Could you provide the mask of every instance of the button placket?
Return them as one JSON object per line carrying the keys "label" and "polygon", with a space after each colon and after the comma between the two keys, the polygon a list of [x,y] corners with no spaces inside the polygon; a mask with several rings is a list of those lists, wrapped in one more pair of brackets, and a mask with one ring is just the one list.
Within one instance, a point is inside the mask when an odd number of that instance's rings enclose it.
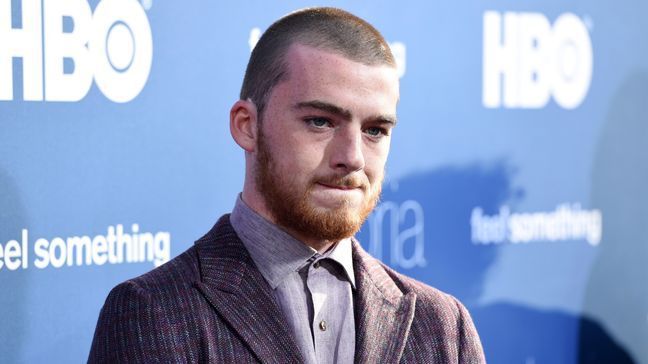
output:
{"label": "button placket", "polygon": [[330,328],[329,323],[326,319],[327,313],[326,305],[327,305],[327,293],[328,291],[326,277],[328,271],[322,266],[321,259],[314,261],[311,265],[308,277],[308,287],[311,293],[312,303],[313,303],[314,315],[311,323],[314,336],[314,344],[316,353],[318,353],[321,345],[323,345],[322,340],[328,340]]}

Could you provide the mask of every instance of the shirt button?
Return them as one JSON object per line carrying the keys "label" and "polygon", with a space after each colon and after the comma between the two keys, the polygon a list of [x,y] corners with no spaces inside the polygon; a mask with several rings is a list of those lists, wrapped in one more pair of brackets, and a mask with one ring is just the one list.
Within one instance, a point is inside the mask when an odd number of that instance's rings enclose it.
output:
{"label": "shirt button", "polygon": [[325,320],[321,320],[323,321],[320,321],[319,326],[320,330],[322,331],[326,331],[327,329],[327,324]]}
{"label": "shirt button", "polygon": [[319,269],[320,263],[318,260],[317,263],[316,261],[313,265],[313,268],[317,269],[318,267]]}

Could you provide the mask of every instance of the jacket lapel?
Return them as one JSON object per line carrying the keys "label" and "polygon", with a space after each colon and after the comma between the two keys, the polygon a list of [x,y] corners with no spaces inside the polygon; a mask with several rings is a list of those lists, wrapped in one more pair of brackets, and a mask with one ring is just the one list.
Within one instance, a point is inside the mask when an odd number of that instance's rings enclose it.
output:
{"label": "jacket lapel", "polygon": [[209,233],[196,242],[201,270],[201,281],[196,283],[197,288],[203,293],[209,302],[219,313],[222,318],[233,328],[262,363],[302,363],[303,359],[279,307],[275,300],[270,287],[254,264],[250,256],[229,222],[229,214],[219,220]]}
{"label": "jacket lapel", "polygon": [[356,344],[355,363],[396,363],[400,361],[414,316],[416,298],[416,294],[412,292],[405,294],[399,289],[380,263],[365,252],[355,240],[353,250],[354,271],[356,278],[356,288],[354,300],[356,324]]}

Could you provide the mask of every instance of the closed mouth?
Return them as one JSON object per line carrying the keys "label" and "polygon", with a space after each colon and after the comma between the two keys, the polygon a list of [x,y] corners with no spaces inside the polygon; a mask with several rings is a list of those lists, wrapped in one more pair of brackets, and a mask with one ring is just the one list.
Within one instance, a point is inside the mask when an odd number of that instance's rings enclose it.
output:
{"label": "closed mouth", "polygon": [[358,186],[347,186],[343,185],[331,184],[320,182],[318,182],[318,184],[328,188],[330,188],[342,190],[352,190],[357,188],[361,188]]}

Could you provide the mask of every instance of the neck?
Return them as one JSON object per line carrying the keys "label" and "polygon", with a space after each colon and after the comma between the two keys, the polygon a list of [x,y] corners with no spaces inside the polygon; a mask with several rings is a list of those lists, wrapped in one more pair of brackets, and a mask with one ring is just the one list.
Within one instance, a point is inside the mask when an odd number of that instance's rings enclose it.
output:
{"label": "neck", "polygon": [[274,216],[268,208],[263,197],[256,190],[243,187],[242,198],[246,205],[258,214],[267,220],[276,225],[293,237],[305,245],[317,250],[321,254],[325,252],[338,242],[327,240],[314,238],[303,234],[287,226],[278,224]]}

